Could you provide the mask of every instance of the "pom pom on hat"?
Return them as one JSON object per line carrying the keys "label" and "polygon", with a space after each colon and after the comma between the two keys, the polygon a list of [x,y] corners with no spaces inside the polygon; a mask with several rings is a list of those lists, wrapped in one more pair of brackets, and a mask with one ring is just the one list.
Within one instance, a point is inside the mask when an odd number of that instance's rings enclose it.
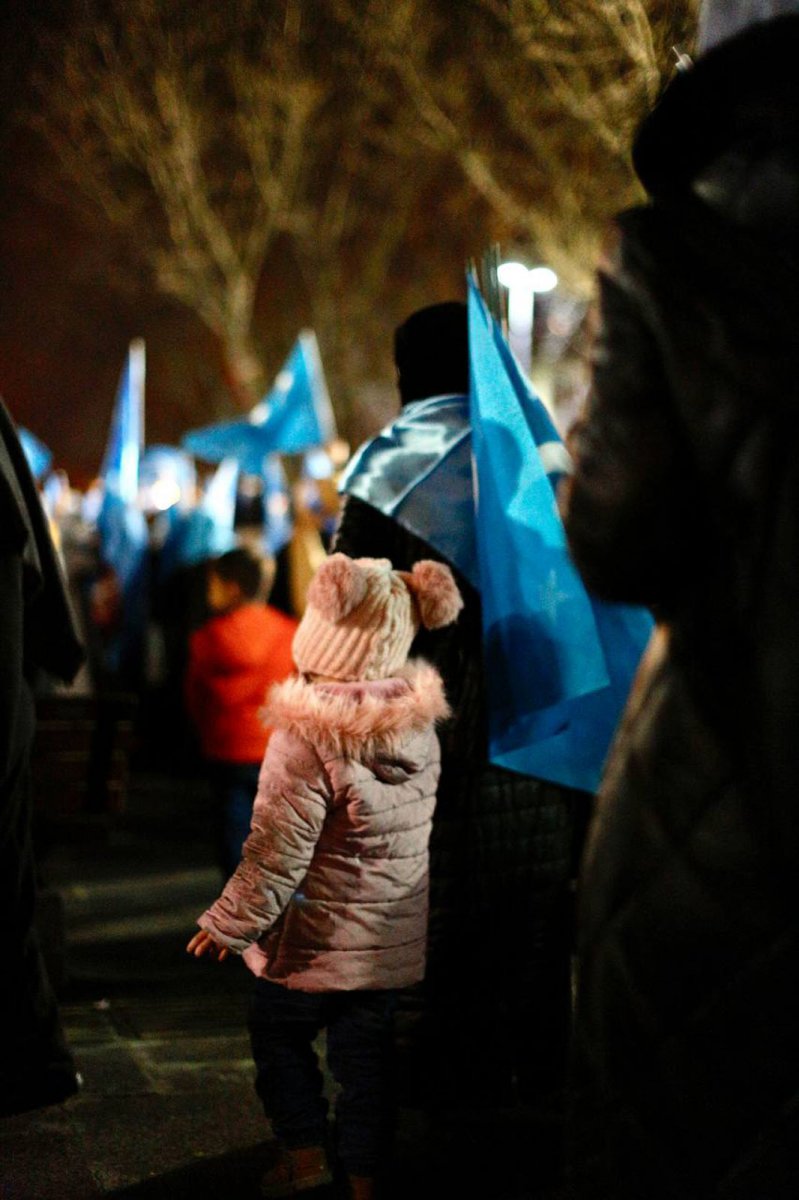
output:
{"label": "pom pom on hat", "polygon": [[402,576],[417,601],[422,624],[428,629],[438,629],[454,622],[463,607],[463,600],[456,584],[450,568],[444,564],[433,560],[421,560],[414,564],[410,574],[403,572]]}
{"label": "pom pom on hat", "polygon": [[367,575],[356,561],[341,553],[335,553],[323,562],[309,585],[306,599],[325,617],[331,621],[338,621],[344,618],[364,600],[367,590]]}
{"label": "pom pom on hat", "polygon": [[293,639],[294,662],[301,671],[342,680],[386,678],[403,668],[420,621],[430,630],[454,622],[463,603],[449,567],[427,559],[415,564],[410,572],[394,570],[388,559],[363,558],[354,560],[339,552],[325,560],[309,585],[306,610]]}

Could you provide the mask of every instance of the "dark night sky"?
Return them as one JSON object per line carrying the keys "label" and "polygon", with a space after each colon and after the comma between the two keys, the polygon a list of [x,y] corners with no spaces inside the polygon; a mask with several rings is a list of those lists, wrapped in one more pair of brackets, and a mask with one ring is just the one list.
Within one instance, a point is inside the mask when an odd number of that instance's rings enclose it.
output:
{"label": "dark night sky", "polygon": [[[0,177],[0,392],[18,422],[27,426],[53,450],[57,465],[66,467],[74,481],[84,486],[98,471],[105,444],[117,381],[129,339],[142,336],[148,345],[146,442],[173,442],[190,426],[213,420],[226,399],[220,378],[218,352],[211,335],[189,314],[140,284],[123,292],[109,283],[109,259],[119,252],[100,216],[76,216],[61,199],[64,185],[52,185],[52,199],[48,199],[48,181],[56,177],[34,137],[15,122],[32,57],[32,21],[62,8],[36,0],[2,0],[0,7],[0,154],[4,168]],[[280,333],[279,342],[292,336]]]}

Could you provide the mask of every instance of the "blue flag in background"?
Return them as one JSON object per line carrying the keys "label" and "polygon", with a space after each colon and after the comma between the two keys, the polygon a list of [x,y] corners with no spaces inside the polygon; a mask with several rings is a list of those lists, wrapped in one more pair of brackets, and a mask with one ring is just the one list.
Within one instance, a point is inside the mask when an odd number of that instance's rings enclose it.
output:
{"label": "blue flag in background", "polygon": [[240,469],[238,462],[232,458],[223,460],[207,483],[200,501],[195,507],[181,514],[171,527],[161,551],[161,575],[165,578],[180,567],[193,565],[218,556],[234,548],[237,543],[234,527],[237,491]]}
{"label": "blue flag in background", "polygon": [[336,434],[335,422],[319,353],[317,340],[313,331],[304,331],[299,337],[263,403],[266,409],[263,431],[273,439],[271,449],[285,453],[299,453],[332,440]]}
{"label": "blue flag in background", "polygon": [[312,332],[306,331],[301,334],[269,393],[244,419],[219,423],[191,431],[183,437],[182,444],[193,454],[210,462],[218,462],[227,457],[236,458],[245,474],[263,474],[265,456],[274,453],[298,453],[323,444],[335,437],[335,424],[315,336]]}
{"label": "blue flag in background", "polygon": [[18,432],[23,451],[32,474],[37,481],[40,482],[51,466],[53,457],[52,452],[35,435],[25,428],[20,426]]}
{"label": "blue flag in background", "polygon": [[555,486],[569,459],[545,407],[532,392],[472,281],[469,285],[469,323],[472,440],[478,491],[476,498],[476,526],[489,698],[490,761],[517,772],[592,791],[596,790],[607,751],[627,697],[637,663],[651,633],[652,619],[645,610],[602,604],[589,597],[570,558],[555,496]]}
{"label": "blue flag in background", "polygon": [[139,465],[143,447],[145,360],[144,342],[138,339],[131,343],[116,395],[110,434],[101,472],[103,495],[98,521],[102,557],[115,571],[124,592],[135,574],[147,544],[147,529],[145,520],[138,507]]}
{"label": "blue flag in background", "polygon": [[131,342],[117,391],[109,438],[101,470],[101,475],[106,493],[111,493],[127,504],[136,504],[139,481],[139,464],[143,448],[144,430],[145,347],[141,338]]}
{"label": "blue flag in background", "polygon": [[293,526],[288,482],[279,454],[267,456],[263,468],[264,486],[264,548],[270,555],[276,555],[288,542],[292,536]]}
{"label": "blue flag in background", "polygon": [[114,569],[122,592],[122,632],[110,652],[110,666],[118,667],[126,656],[134,656],[139,639],[143,636],[147,601],[145,580],[148,533],[145,519],[138,506],[139,464],[143,447],[145,360],[144,341],[136,340],[131,343],[117,392],[109,439],[101,472],[103,495],[97,522],[102,560]]}

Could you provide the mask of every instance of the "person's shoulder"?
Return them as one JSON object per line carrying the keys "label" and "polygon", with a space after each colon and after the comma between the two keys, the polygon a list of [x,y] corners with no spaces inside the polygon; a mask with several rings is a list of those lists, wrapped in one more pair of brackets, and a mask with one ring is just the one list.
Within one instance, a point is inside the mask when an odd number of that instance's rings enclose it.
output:
{"label": "person's shoulder", "polygon": [[241,610],[237,609],[230,612],[210,615],[191,635],[193,643],[203,646],[215,646],[237,636],[240,620],[238,615]]}
{"label": "person's shoulder", "polygon": [[396,569],[410,569],[414,562],[424,558],[440,560],[441,556],[428,544],[397,521],[355,496],[346,496],[340,520],[330,550],[343,552],[353,558],[366,557],[387,557]]}

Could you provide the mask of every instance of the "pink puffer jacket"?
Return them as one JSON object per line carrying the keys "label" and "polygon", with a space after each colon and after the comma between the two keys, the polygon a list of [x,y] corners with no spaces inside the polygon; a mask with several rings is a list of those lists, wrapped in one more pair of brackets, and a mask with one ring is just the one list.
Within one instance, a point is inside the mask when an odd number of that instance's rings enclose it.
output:
{"label": "pink puffer jacket", "polygon": [[219,941],[242,953],[252,972],[288,987],[310,992],[401,987],[418,982],[424,975],[428,900],[428,843],[439,773],[439,749],[433,723],[448,714],[440,676],[430,665],[416,661],[394,679],[314,684],[297,678],[273,688],[266,718],[274,730],[261,770],[251,828],[240,865],[217,902],[197,922]]}

